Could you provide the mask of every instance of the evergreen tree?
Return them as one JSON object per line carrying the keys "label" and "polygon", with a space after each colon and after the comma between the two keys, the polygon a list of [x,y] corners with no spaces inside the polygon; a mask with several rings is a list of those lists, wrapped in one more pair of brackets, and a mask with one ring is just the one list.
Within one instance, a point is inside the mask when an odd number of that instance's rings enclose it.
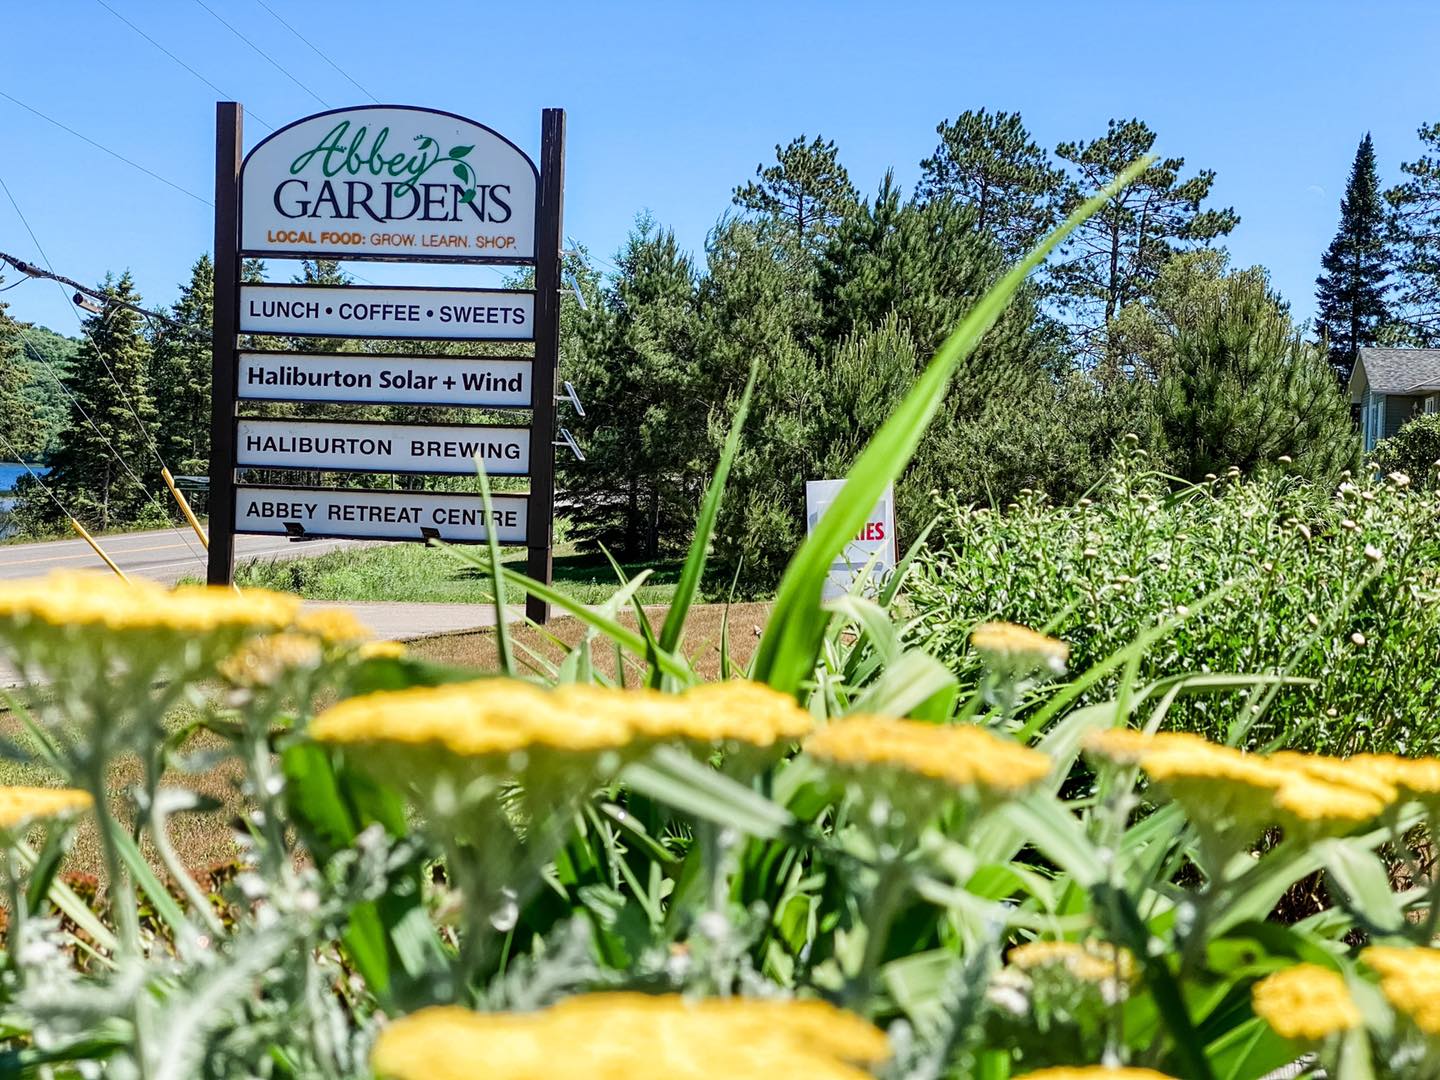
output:
{"label": "evergreen tree", "polygon": [[[1180,178],[1186,159],[1177,157],[1156,161],[1073,233],[1051,275],[1070,314],[1072,333],[1077,349],[1093,363],[1117,363],[1108,334],[1111,321],[1125,305],[1148,298],[1163,267],[1180,251],[1209,243],[1233,230],[1240,220],[1232,209],[1202,209],[1215,180],[1214,170],[1203,170],[1186,179]],[[1111,120],[1105,135],[1091,142],[1069,142],[1058,145],[1056,154],[1072,167],[1061,207],[1066,214],[1153,148],[1157,135],[1141,120]]]}
{"label": "evergreen tree", "polygon": [[[158,483],[158,465],[150,447],[156,432],[156,414],[146,378],[150,365],[150,346],[143,331],[142,317],[131,309],[111,304],[86,320],[87,335],[78,352],[66,385],[73,399],[68,424],[53,459],[47,482],[67,508],[86,524],[103,529],[136,523],[145,515],[155,513],[145,489]],[[112,301],[133,304],[142,302],[128,271],[117,280],[107,279],[101,288]],[[54,508],[43,506],[29,508],[31,517],[54,518]],[[38,503],[39,494],[27,496]]]}
{"label": "evergreen tree", "polygon": [[1289,454],[1297,472],[1326,481],[1358,461],[1359,443],[1347,404],[1322,348],[1308,342],[1263,278],[1245,274],[1227,277],[1215,303],[1175,338],[1175,360],[1159,383],[1157,405],[1170,470],[1192,481],[1234,466],[1247,472]]}
{"label": "evergreen tree", "polygon": [[1417,132],[1424,151],[1416,160],[1400,164],[1406,179],[1385,192],[1394,277],[1390,314],[1395,323],[1387,329],[1386,338],[1413,345],[1432,347],[1440,345],[1440,123],[1422,125]]}
{"label": "evergreen tree", "polygon": [[26,453],[35,457],[47,457],[58,447],[58,440],[68,421],[69,403],[63,388],[64,381],[71,370],[79,347],[79,340],[61,335],[40,325],[19,326],[19,337],[25,381],[22,391],[23,406],[32,421],[33,438]]}
{"label": "evergreen tree", "polygon": [[941,140],[932,156],[923,160],[920,194],[925,199],[954,198],[974,210],[973,228],[996,239],[1009,262],[1022,256],[1054,225],[1056,204],[1064,177],[1051,163],[1049,155],[1031,138],[1018,112],[989,112],[983,109],[963,112],[955,121],[944,121],[935,128]]}
{"label": "evergreen tree", "polygon": [[0,459],[8,460],[13,456],[28,456],[35,443],[35,416],[25,405],[24,394],[29,379],[23,351],[22,328],[8,315],[8,306],[0,300]]}
{"label": "evergreen tree", "polygon": [[194,263],[189,282],[182,286],[180,297],[170,315],[181,326],[164,328],[154,346],[152,386],[160,419],[160,455],[176,473],[202,474],[208,471],[210,445],[213,299],[214,269],[208,253]]}
{"label": "evergreen tree", "polygon": [[575,419],[574,429],[585,448],[587,460],[567,467],[567,495],[586,509],[576,528],[581,542],[602,543],[626,557],[652,557],[685,544],[699,486],[692,463],[705,436],[703,421],[696,424],[691,386],[694,370],[695,272],[690,260],[679,248],[673,233],[642,217],[616,260],[620,275],[605,288],[582,333],[583,351],[570,376],[584,395],[587,417]]}
{"label": "evergreen tree", "polygon": [[1359,144],[1341,206],[1340,226],[1322,259],[1322,272],[1317,279],[1317,325],[1329,344],[1329,356],[1341,380],[1347,380],[1360,347],[1374,345],[1389,316],[1385,297],[1389,272],[1385,212],[1381,196],[1371,135],[1367,133]]}
{"label": "evergreen tree", "polygon": [[824,244],[846,208],[856,196],[845,167],[839,163],[836,145],[817,136],[808,142],[802,134],[785,146],[776,145],[776,164],[756,166],[756,179],[734,190],[733,203],[759,217],[773,237],[793,260],[802,260],[813,254]]}

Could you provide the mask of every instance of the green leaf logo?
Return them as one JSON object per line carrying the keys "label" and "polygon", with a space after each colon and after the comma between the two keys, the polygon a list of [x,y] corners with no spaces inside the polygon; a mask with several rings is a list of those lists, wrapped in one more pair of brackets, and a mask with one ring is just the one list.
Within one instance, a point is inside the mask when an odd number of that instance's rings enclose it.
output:
{"label": "green leaf logo", "polygon": [[471,202],[476,194],[476,190],[472,187],[467,189],[462,192],[459,198],[460,203],[467,204]]}
{"label": "green leaf logo", "polygon": [[473,145],[452,146],[448,156],[453,159],[457,159],[462,158],[469,154],[473,149]]}
{"label": "green leaf logo", "polygon": [[468,181],[468,168],[463,164],[456,164],[452,170],[455,176],[463,181]]}

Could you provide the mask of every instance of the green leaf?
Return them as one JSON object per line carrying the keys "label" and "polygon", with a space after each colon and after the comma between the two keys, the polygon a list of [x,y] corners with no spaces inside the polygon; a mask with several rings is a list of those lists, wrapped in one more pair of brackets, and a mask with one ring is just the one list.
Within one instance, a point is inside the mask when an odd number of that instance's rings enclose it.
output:
{"label": "green leaf", "polygon": [[491,570],[490,581],[495,617],[495,635],[501,672],[507,676],[514,677],[515,669],[513,653],[510,643],[505,585],[500,571],[501,561],[500,549],[496,530],[490,525],[494,520],[490,483],[482,454],[477,453],[474,458],[481,492],[483,510],[486,523],[486,538]]}
{"label": "green leaf", "polygon": [[474,148],[473,145],[460,145],[451,148],[449,152],[448,157],[455,159],[466,157]]}
{"label": "green leaf", "polygon": [[904,471],[941,404],[955,367],[972,352],[1028,276],[1071,231],[1106,204],[1154,159],[1145,157],[1128,167],[1110,186],[1087,201],[985,294],[945,341],[918,380],[867,445],[847,475],[845,485],[787,567],[754,660],[753,676],[784,692],[797,693],[816,665],[830,614],[819,603],[830,566],[859,529],[887,486]]}
{"label": "green leaf", "polygon": [[1385,865],[1372,850],[1341,840],[1328,840],[1317,845],[1330,879],[1342,892],[1344,905],[1372,935],[1390,935],[1402,933],[1406,925],[1405,914],[1391,886]]}
{"label": "green leaf", "polygon": [[796,824],[790,814],[781,806],[682,752],[661,747],[647,759],[629,764],[619,778],[634,790],[671,807],[724,827],[732,827],[759,838],[774,839]]}
{"label": "green leaf", "polygon": [[850,711],[900,717],[912,716],[933,721],[943,721],[949,717],[958,693],[958,686],[955,675],[937,659],[918,650],[908,650],[885,666],[881,673],[851,705]]}
{"label": "green leaf", "polygon": [[463,164],[456,164],[452,169],[453,174],[462,181],[468,182],[469,176],[469,171],[467,166]]}
{"label": "green leaf", "polygon": [[758,361],[752,365],[741,399],[733,417],[722,452],[703,499],[692,542],[659,637],[659,649],[672,653],[678,648],[688,612],[697,594],[701,582],[727,479],[738,450],[741,434],[748,412],[758,373]]}
{"label": "green leaf", "polygon": [[473,187],[463,190],[459,198],[459,203],[466,204],[472,202],[477,192]]}

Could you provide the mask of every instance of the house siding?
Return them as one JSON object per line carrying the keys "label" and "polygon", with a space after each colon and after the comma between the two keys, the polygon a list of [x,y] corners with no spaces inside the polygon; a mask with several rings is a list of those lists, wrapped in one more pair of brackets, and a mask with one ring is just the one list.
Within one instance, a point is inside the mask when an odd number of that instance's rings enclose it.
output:
{"label": "house siding", "polygon": [[1424,411],[1424,396],[1387,395],[1383,415],[1383,422],[1380,427],[1382,438],[1388,438],[1396,434],[1404,425]]}

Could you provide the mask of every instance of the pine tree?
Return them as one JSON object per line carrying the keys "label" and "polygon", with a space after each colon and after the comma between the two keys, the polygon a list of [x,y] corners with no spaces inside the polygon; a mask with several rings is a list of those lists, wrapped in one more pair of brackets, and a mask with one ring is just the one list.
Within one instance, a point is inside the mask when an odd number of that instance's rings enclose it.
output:
{"label": "pine tree", "polygon": [[21,327],[8,315],[8,306],[0,301],[0,457],[7,460],[13,456],[26,456],[32,451],[35,441],[35,418],[32,411],[25,406],[24,394],[28,381],[28,367],[24,358]]}
{"label": "pine tree", "polygon": [[1394,321],[1386,337],[1421,346],[1434,347],[1440,344],[1440,123],[1422,125],[1417,132],[1425,152],[1414,161],[1402,163],[1400,167],[1407,179],[1386,191],[1384,197],[1389,206],[1388,229],[1395,275],[1390,315]]}
{"label": "pine tree", "polygon": [[825,242],[847,207],[855,199],[855,191],[844,166],[839,163],[836,145],[817,136],[808,142],[802,134],[785,146],[776,145],[776,164],[756,166],[756,179],[734,190],[733,203],[758,216],[781,246],[794,260],[802,260],[816,252]]}
{"label": "pine tree", "polygon": [[[111,302],[104,312],[86,319],[87,336],[77,354],[71,374],[65,380],[72,399],[68,424],[52,461],[48,483],[68,510],[87,524],[103,529],[137,523],[151,501],[146,489],[157,483],[159,467],[152,451],[157,417],[145,376],[150,366],[150,345],[143,332],[142,317],[134,311]],[[141,302],[128,271],[117,280],[107,279],[101,288],[112,301],[133,304]],[[51,507],[37,516],[54,517]]]}
{"label": "pine tree", "polygon": [[170,315],[181,326],[164,328],[154,348],[152,385],[160,422],[159,448],[162,457],[177,473],[202,474],[208,471],[210,436],[212,359],[210,335],[212,331],[214,270],[209,254],[205,254],[193,265],[189,282],[181,287],[181,294]]}
{"label": "pine tree", "polygon": [[1233,466],[1247,472],[1287,454],[1298,472],[1318,480],[1333,480],[1340,470],[1355,465],[1360,448],[1348,407],[1322,349],[1307,341],[1263,276],[1243,272],[1228,276],[1214,302],[1175,338],[1175,360],[1159,383],[1157,405],[1170,471],[1193,481]]}
{"label": "pine tree", "polygon": [[1358,146],[1342,203],[1339,229],[1322,259],[1322,272],[1317,278],[1317,325],[1329,344],[1331,361],[1342,381],[1347,381],[1359,348],[1375,344],[1382,327],[1389,321],[1386,299],[1389,258],[1386,231],[1386,217],[1379,187],[1374,149],[1368,132]]}
{"label": "pine tree", "polygon": [[921,198],[928,199],[951,197],[970,207],[974,211],[973,228],[996,239],[1009,262],[1023,256],[1054,223],[1056,206],[1064,177],[1051,163],[1048,154],[1032,139],[1018,112],[989,112],[983,109],[965,111],[954,121],[944,121],[935,128],[941,139],[933,155],[922,161]]}
{"label": "pine tree", "polygon": [[567,495],[587,508],[577,528],[582,542],[602,544],[626,557],[655,558],[662,550],[680,547],[687,539],[698,487],[689,468],[705,435],[703,423],[695,421],[694,366],[695,272],[690,260],[680,249],[672,231],[658,229],[647,216],[639,221],[616,259],[620,275],[606,288],[582,330],[583,351],[569,363],[572,378],[584,396],[587,417],[574,419],[573,430],[585,447],[587,461],[567,467]]}
{"label": "pine tree", "polygon": [[[1232,231],[1240,219],[1232,209],[1202,209],[1217,174],[1205,169],[1186,179],[1180,178],[1186,159],[1177,157],[1156,161],[1073,233],[1051,275],[1070,314],[1072,333],[1077,349],[1093,363],[1116,363],[1108,331],[1113,318],[1125,305],[1148,298],[1162,269],[1177,252],[1204,245]],[[1110,120],[1106,134],[1091,142],[1066,142],[1057,147],[1057,156],[1072,165],[1062,207],[1066,214],[1111,181],[1129,165],[1152,150],[1157,135],[1141,120]]]}

